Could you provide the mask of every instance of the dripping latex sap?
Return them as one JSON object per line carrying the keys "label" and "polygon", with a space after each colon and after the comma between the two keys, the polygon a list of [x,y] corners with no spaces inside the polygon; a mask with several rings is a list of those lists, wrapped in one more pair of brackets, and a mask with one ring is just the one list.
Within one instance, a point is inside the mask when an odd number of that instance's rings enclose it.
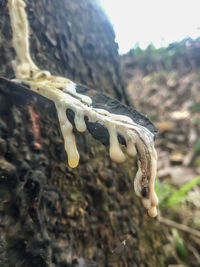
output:
{"label": "dripping latex sap", "polygon": [[[73,130],[73,126],[66,116],[66,110],[71,109],[74,113],[74,122],[76,129],[80,132],[85,132],[89,124],[93,124],[98,123],[107,130],[109,138],[109,152],[112,160],[118,162],[122,162],[126,160],[126,156],[121,149],[118,136],[120,136],[125,140],[126,146],[126,152],[129,156],[133,157],[137,151],[138,157],[138,169],[134,183],[135,192],[142,200],[143,205],[148,211],[149,215],[153,217],[157,215],[156,207],[158,203],[158,200],[154,190],[154,186],[156,174],[157,155],[155,150],[153,141],[154,135],[151,131],[144,126],[136,122],[132,117],[115,113],[101,108],[94,107],[93,100],[88,96],[81,94],[76,91],[76,84],[66,78],[51,75],[49,71],[40,70],[31,58],[29,46],[29,28],[27,16],[25,10],[25,3],[21,0],[8,0],[9,11],[13,35],[13,46],[16,52],[16,57],[13,63],[13,67],[17,81],[29,85],[30,89],[54,102],[57,111],[64,142],[65,149],[68,156],[68,163],[70,167],[74,168],[78,165],[79,159],[79,153],[76,144],[76,139]],[[123,109],[128,109],[128,106]]]}

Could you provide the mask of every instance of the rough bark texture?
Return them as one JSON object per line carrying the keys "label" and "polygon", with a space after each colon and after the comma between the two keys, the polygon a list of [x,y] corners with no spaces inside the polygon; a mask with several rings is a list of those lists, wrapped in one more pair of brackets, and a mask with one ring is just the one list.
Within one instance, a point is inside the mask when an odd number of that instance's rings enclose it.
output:
{"label": "rough bark texture", "polygon": [[[123,164],[117,164],[112,162],[109,157],[106,148],[88,134],[77,134],[78,146],[81,158],[79,166],[73,170],[68,167],[56,113],[53,103],[33,93],[4,80],[0,80],[0,237],[0,266],[157,266],[163,266],[163,255],[162,242],[158,224],[154,219],[148,220],[144,210],[134,192],[133,187],[133,178],[135,174],[135,165],[132,159]],[[72,79],[77,82],[85,84],[99,91],[108,93],[124,103],[128,103],[120,75],[117,50],[117,45],[114,41],[114,33],[104,14],[92,0],[33,1],[27,1],[27,8],[31,30],[31,53],[34,60],[41,68]],[[12,34],[6,5],[1,5],[0,34],[0,75],[10,78],[14,76],[11,65],[11,60],[15,57],[11,42]]]}

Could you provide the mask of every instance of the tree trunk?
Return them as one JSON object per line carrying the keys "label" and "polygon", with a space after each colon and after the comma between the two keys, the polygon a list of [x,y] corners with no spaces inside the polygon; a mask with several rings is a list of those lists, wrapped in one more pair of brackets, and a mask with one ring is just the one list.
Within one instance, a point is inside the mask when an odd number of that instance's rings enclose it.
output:
{"label": "tree trunk", "polygon": [[[133,187],[133,181],[136,168],[132,159],[122,164],[113,163],[109,158],[107,148],[91,137],[88,133],[82,134],[76,133],[80,155],[80,163],[76,169],[69,168],[55,108],[52,102],[5,79],[0,79],[0,231],[0,266],[132,266],[163,266],[163,251],[158,221],[154,219],[149,220],[144,209],[135,195]],[[32,1],[27,1],[27,9],[30,27],[31,56],[41,69],[49,70],[52,74],[64,76],[101,92],[106,92],[123,103],[129,104],[120,72],[117,45],[114,41],[114,32],[106,17],[95,1],[89,0]],[[3,1],[0,10],[0,75],[10,79],[14,77],[11,62],[14,58],[15,53],[12,48],[12,34],[6,1]]]}

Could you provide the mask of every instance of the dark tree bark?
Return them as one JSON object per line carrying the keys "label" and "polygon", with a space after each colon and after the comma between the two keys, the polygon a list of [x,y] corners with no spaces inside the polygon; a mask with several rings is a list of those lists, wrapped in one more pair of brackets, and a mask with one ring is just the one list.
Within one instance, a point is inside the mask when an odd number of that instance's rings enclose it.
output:
{"label": "dark tree bark", "polygon": [[[78,147],[81,156],[79,165],[75,170],[68,167],[56,112],[53,103],[42,97],[4,79],[0,79],[0,236],[0,266],[7,266],[163,266],[163,250],[158,222],[154,219],[147,221],[147,216],[134,192],[133,183],[136,167],[132,159],[123,164],[113,163],[110,159],[106,148],[100,142],[93,139],[88,133],[82,134],[77,133]],[[117,45],[114,41],[114,32],[106,17],[95,2],[91,0],[34,1],[26,1],[31,31],[30,37],[32,58],[41,69],[49,70],[52,74],[64,76],[91,87],[96,90],[107,93],[128,105],[128,101],[120,71]],[[12,34],[6,0],[0,10],[0,75],[10,79],[14,77],[11,62],[14,58],[15,54],[12,47]]]}

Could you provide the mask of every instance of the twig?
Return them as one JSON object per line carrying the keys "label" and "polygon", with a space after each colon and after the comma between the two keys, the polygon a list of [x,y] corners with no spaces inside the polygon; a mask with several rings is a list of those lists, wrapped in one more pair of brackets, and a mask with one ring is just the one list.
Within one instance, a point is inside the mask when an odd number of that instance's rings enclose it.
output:
{"label": "twig", "polygon": [[179,230],[190,234],[200,238],[200,231],[194,229],[185,225],[177,223],[177,222],[164,218],[160,216],[159,215],[158,220],[159,222],[168,226],[174,227],[175,228]]}

